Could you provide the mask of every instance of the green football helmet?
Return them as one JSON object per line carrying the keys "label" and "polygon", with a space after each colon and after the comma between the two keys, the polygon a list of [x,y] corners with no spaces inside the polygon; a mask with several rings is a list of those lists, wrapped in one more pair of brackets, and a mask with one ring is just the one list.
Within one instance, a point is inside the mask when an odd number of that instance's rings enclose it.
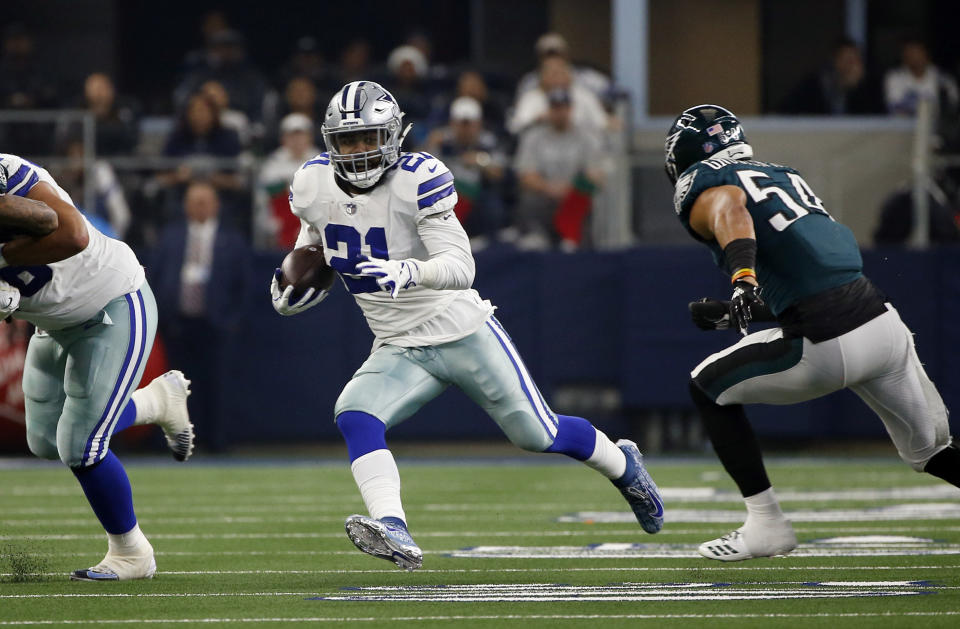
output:
{"label": "green football helmet", "polygon": [[675,119],[668,132],[665,143],[665,168],[668,177],[673,185],[683,172],[698,161],[720,157],[731,159],[750,159],[753,155],[752,147],[748,143],[740,122],[732,112],[720,106],[708,104],[688,108]]}

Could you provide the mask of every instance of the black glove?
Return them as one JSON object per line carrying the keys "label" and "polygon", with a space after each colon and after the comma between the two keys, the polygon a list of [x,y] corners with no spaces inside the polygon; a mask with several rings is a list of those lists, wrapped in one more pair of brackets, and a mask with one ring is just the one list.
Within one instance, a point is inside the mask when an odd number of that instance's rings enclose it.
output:
{"label": "black glove", "polygon": [[745,281],[739,280],[734,283],[734,288],[731,300],[730,312],[733,324],[738,328],[742,335],[747,336],[747,327],[749,323],[753,318],[752,308],[761,308],[765,305],[760,295],[761,288]]}
{"label": "black glove", "polygon": [[696,302],[690,302],[688,305],[691,315],[692,322],[700,329],[705,331],[714,330],[722,330],[729,329],[731,325],[731,317],[730,312],[731,306],[731,302],[711,299],[706,297]]}

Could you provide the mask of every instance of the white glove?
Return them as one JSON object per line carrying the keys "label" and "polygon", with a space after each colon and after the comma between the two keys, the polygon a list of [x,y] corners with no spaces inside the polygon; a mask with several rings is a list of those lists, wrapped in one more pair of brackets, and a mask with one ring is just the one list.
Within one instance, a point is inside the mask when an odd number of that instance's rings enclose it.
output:
{"label": "white glove", "polygon": [[278,314],[285,316],[297,314],[313,306],[318,304],[326,298],[329,293],[327,290],[317,291],[313,288],[309,288],[298,300],[291,304],[289,300],[294,288],[292,285],[288,286],[281,292],[279,287],[280,269],[276,269],[272,279],[270,287],[273,307]]}
{"label": "white glove", "polygon": [[371,259],[367,258],[355,266],[364,276],[375,277],[378,284],[383,291],[388,291],[393,299],[397,298],[400,289],[408,289],[420,283],[420,270],[414,259],[399,260]]}
{"label": "white glove", "polygon": [[5,281],[0,280],[0,321],[6,318],[19,308],[21,296],[19,290]]}

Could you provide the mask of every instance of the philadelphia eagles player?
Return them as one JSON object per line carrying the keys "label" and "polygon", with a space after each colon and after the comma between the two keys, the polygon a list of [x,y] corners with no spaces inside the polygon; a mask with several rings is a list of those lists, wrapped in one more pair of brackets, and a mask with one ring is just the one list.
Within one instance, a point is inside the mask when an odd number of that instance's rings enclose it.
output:
{"label": "philadelphia eagles player", "polygon": [[[427,153],[401,153],[403,113],[390,93],[375,82],[357,80],[346,85],[331,99],[321,128],[328,151],[305,163],[295,176],[291,188],[291,208],[302,224],[297,246],[322,242],[326,258],[355,298],[375,336],[372,353],[343,389],[334,409],[337,425],[345,438],[353,474],[370,516],[354,515],[346,520],[347,533],[358,549],[412,571],[422,566],[422,552],[409,534],[400,495],[400,476],[385,440],[385,430],[400,423],[453,383],[490,414],[514,444],[531,451],[562,453],[582,461],[613,481],[627,499],[644,530],[654,534],[662,528],[663,512],[658,490],[646,471],[638,447],[629,440],[614,443],[585,419],[555,414],[542,397],[505,330],[493,316],[494,307],[471,289],[475,269],[468,238],[452,210],[457,200],[452,174],[443,163]],[[292,285],[280,291],[278,269],[271,286],[273,306],[281,315],[295,314],[322,301],[327,292],[308,292],[291,302]]]}
{"label": "philadelphia eagles player", "polygon": [[[794,404],[849,387],[880,416],[902,459],[917,471],[924,471],[960,487],[960,451],[950,438],[946,407],[916,355],[912,334],[880,291],[862,273],[861,254],[850,230],[833,220],[797,170],[784,166],[755,160],[740,123],[730,111],[715,105],[702,105],[685,110],[671,125],[665,145],[667,175],[675,186],[674,208],[689,234],[712,249],[716,263],[730,275],[733,293],[730,301],[703,300],[689,304],[693,320],[702,329],[737,328],[744,336],[737,344],[707,358],[692,371],[689,389],[719,458],[740,489],[747,507],[746,524],[729,534],[701,545],[698,552],[711,559],[733,561],[788,553],[798,544],[790,523],[782,513],[766,473],[757,441],[745,414],[743,403]],[[746,335],[750,320],[776,320],[778,327]]]}
{"label": "philadelphia eagles player", "polygon": [[[78,212],[69,196],[43,168],[12,154],[0,154],[0,293],[0,319],[9,316],[35,324],[36,331],[29,341],[23,377],[27,439],[30,450],[40,458],[59,459],[72,470],[108,537],[108,553],[98,565],[73,572],[71,579],[106,581],[151,578],[156,570],[153,548],[140,529],[133,509],[131,487],[123,466],[109,448],[111,435],[133,424],[153,423],[160,426],[176,459],[189,458],[193,448],[193,429],[185,409],[189,383],[179,371],[168,372],[135,393],[153,343],[156,326],[156,304],[137,258],[126,244],[102,235]],[[32,229],[8,220],[10,212],[29,213],[39,219]]]}

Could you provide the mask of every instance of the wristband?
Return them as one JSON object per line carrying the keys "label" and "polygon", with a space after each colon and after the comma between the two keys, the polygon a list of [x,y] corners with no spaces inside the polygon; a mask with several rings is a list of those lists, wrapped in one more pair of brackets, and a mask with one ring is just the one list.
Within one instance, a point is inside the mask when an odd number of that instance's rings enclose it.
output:
{"label": "wristband", "polygon": [[750,268],[742,268],[733,273],[731,279],[731,283],[734,283],[747,277],[752,277],[756,280],[756,273],[754,269]]}
{"label": "wristband", "polygon": [[752,238],[738,238],[728,243],[723,250],[724,258],[728,272],[732,276],[746,269],[752,271],[756,265],[757,241]]}

